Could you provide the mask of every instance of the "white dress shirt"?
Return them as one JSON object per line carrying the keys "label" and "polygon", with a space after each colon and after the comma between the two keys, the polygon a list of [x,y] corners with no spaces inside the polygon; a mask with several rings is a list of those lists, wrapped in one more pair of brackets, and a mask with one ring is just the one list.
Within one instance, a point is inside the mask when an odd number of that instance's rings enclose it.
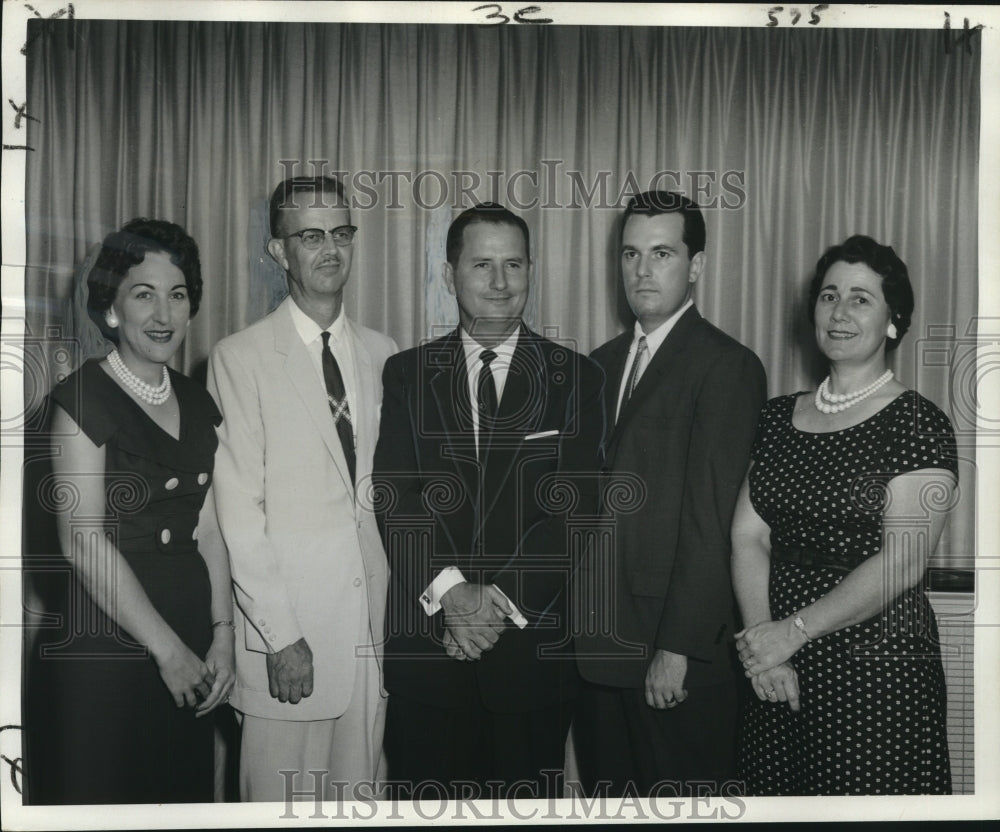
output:
{"label": "white dress shirt", "polygon": [[[464,329],[459,328],[464,354],[470,400],[474,434],[478,446],[479,417],[477,404],[479,379],[483,366],[481,354],[485,348],[471,337]],[[440,600],[448,590],[467,581],[458,567],[451,566],[443,569],[420,595],[420,602],[427,615],[433,615],[441,609]],[[506,380],[518,342],[519,326],[504,342],[491,348],[497,354],[490,364],[496,390],[498,408],[501,402]],[[512,601],[504,595],[513,610],[509,618],[522,629],[528,623]]]}
{"label": "white dress shirt", "polygon": [[357,445],[357,429],[354,414],[358,413],[357,404],[357,386],[353,351],[350,339],[347,335],[345,314],[342,304],[339,314],[330,326],[324,330],[290,299],[290,310],[293,323],[308,352],[311,361],[315,369],[320,387],[325,395],[327,389],[322,367],[322,331],[330,332],[329,346],[336,360],[342,376],[349,408],[352,415],[350,423]]}
{"label": "white dress shirt", "polygon": [[[478,448],[479,413],[478,402],[478,391],[479,379],[484,365],[481,359],[481,355],[485,348],[471,337],[463,328],[460,332],[464,352],[468,386],[475,439]],[[491,348],[497,354],[490,364],[497,395],[497,403],[499,408],[509,370],[518,341],[519,327],[502,343]]]}

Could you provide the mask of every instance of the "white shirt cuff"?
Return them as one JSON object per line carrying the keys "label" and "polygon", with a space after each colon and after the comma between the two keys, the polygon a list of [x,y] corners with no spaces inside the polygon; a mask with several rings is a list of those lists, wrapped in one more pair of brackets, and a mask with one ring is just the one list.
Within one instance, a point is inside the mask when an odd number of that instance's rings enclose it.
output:
{"label": "white shirt cuff", "polygon": [[441,609],[440,600],[451,588],[460,583],[467,582],[460,570],[456,567],[451,566],[443,569],[421,594],[419,600],[428,616],[433,615]]}
{"label": "white shirt cuff", "polygon": [[[459,583],[467,582],[463,574],[457,567],[451,566],[443,569],[428,586],[421,595],[419,600],[427,616],[433,615],[441,609],[440,599],[452,588]],[[493,587],[500,593],[510,606],[512,612],[507,616],[518,628],[523,629],[527,626],[527,620],[510,599],[501,589],[494,584]]]}

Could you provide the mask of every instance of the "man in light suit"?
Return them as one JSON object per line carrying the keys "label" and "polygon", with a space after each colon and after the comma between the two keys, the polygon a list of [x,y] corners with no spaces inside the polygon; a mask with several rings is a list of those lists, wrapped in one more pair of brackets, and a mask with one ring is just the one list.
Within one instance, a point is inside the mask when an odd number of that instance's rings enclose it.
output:
{"label": "man in light suit", "polygon": [[[460,328],[445,337],[393,356],[386,364],[381,425],[374,466],[380,524],[391,568],[385,665],[389,701],[385,741],[390,782],[413,785],[435,780],[455,796],[502,794],[515,784],[522,798],[556,793],[578,680],[567,622],[566,590],[569,574],[570,520],[596,514],[596,473],[602,429],[600,372],[586,357],[530,331],[520,320],[528,295],[531,266],[528,228],[523,220],[497,204],[485,204],[464,211],[449,227],[444,277],[459,306]],[[399,796],[420,796],[401,784]]]}
{"label": "man in light suit", "polygon": [[298,178],[283,181],[271,196],[269,253],[286,270],[290,296],[266,318],[221,341],[211,353],[208,385],[223,415],[214,479],[218,518],[230,554],[236,601],[237,684],[231,702],[242,716],[240,786],[242,799],[283,801],[294,795],[310,799],[317,788],[334,798],[330,783],[348,783],[347,798],[357,784],[377,779],[384,719],[380,647],[383,637],[387,567],[374,516],[362,503],[375,445],[383,363],[397,349],[391,339],[346,319],[341,298],[352,264],[354,229],[340,183],[331,177]]}
{"label": "man in light suit", "polygon": [[759,411],[767,397],[763,365],[752,352],[704,320],[691,300],[691,288],[706,273],[705,224],[698,207],[686,197],[667,192],[647,192],[634,197],[626,208],[621,235],[621,266],[625,293],[637,320],[634,327],[591,353],[606,374],[605,407],[609,428],[605,463],[608,476],[635,482],[635,500],[608,507],[614,542],[606,551],[591,550],[574,576],[575,595],[581,606],[576,642],[580,671],[586,682],[573,734],[585,788],[592,793],[600,781],[609,781],[619,794],[631,789],[647,795],[661,782],[704,782],[716,790],[734,771],[738,669],[734,669],[735,610],[730,575],[730,528],[738,491],[745,475]]}

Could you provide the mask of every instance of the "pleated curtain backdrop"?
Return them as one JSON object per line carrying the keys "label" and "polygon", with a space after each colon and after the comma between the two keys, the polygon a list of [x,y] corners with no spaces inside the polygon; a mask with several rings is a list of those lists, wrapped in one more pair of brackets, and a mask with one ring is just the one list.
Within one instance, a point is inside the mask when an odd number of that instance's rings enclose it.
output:
{"label": "pleated curtain backdrop", "polygon": [[443,232],[454,213],[477,200],[498,199],[525,217],[531,229],[536,279],[528,315],[534,327],[590,350],[630,325],[618,286],[617,232],[624,198],[651,185],[685,192],[706,207],[708,268],[694,295],[703,315],[756,351],[767,369],[771,396],[812,387],[823,373],[805,317],[804,286],[821,251],[857,232],[893,246],[909,267],[917,298],[913,325],[892,363],[900,378],[951,413],[960,437],[961,496],[939,549],[939,564],[971,565],[974,554],[974,372],[968,370],[977,304],[979,53],[945,44],[937,31],[639,28],[95,21],[46,21],[28,51],[29,146],[26,204],[28,325],[33,334],[72,333],[66,311],[75,271],[102,236],[137,215],[169,219],[184,225],[200,245],[205,283],[203,303],[175,365],[198,376],[214,343],[266,312],[282,288],[266,253],[266,199],[276,183],[292,173],[344,171],[359,231],[346,303],[348,314],[408,347],[456,320],[440,279]]}

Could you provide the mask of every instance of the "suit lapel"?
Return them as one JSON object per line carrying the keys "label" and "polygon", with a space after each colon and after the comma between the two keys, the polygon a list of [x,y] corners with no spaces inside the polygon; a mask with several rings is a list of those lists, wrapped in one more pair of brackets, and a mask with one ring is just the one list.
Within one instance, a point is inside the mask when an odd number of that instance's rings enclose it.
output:
{"label": "suit lapel", "polygon": [[479,483],[475,439],[472,427],[467,373],[464,352],[459,334],[457,330],[441,341],[428,345],[425,354],[427,365],[419,367],[417,371],[430,373],[430,387],[437,416],[437,422],[446,438],[447,447],[445,452],[451,459],[466,486],[466,491],[474,505],[478,503]]}
{"label": "suit lapel", "polygon": [[[284,370],[314,422],[323,441],[346,488],[353,492],[354,488],[326,396],[306,347],[295,328],[289,308],[280,308],[276,312],[275,346],[277,351],[285,355]],[[286,303],[294,302],[289,298]]]}
{"label": "suit lapel", "polygon": [[614,431],[615,439],[621,434],[653,393],[667,383],[670,375],[682,366],[683,354],[701,319],[696,307],[692,306],[679,319],[658,349],[647,367],[643,372],[638,383],[629,400],[623,407]]}
{"label": "suit lapel", "polygon": [[524,443],[524,437],[538,430],[545,412],[550,384],[547,368],[534,334],[522,325],[505,383],[500,403],[497,424],[484,473],[484,516],[489,516],[514,467]]}
{"label": "suit lapel", "polygon": [[617,338],[610,355],[610,360],[606,368],[606,382],[604,389],[606,422],[610,427],[607,454],[612,452],[618,432],[618,426],[615,419],[618,402],[618,396],[626,369],[629,350],[634,336],[632,332],[626,332]]}

